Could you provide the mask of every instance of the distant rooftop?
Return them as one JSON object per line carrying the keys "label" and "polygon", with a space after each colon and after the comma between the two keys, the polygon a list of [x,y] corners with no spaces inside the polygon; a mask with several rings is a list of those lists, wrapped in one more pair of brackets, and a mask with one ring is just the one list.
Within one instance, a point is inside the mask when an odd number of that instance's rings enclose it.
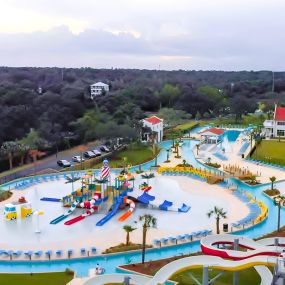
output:
{"label": "distant rooftop", "polygon": [[148,118],[143,119],[146,121],[154,125],[157,124],[162,123],[160,122],[164,121],[156,116],[152,116]]}
{"label": "distant rooftop", "polygon": [[223,134],[224,132],[224,130],[217,128],[209,128],[211,129],[207,129],[202,132],[202,133],[206,133],[209,132],[219,136]]}
{"label": "distant rooftop", "polygon": [[285,121],[285,107],[276,107],[274,119],[277,121]]}
{"label": "distant rooftop", "polygon": [[107,86],[109,85],[102,82],[98,82],[91,85],[92,86]]}

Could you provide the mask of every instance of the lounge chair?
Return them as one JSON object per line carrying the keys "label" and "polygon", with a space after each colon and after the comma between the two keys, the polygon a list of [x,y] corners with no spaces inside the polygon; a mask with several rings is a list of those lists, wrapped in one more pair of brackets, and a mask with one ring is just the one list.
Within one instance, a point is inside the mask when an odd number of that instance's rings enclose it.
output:
{"label": "lounge chair", "polygon": [[86,253],[86,249],[85,248],[81,248],[80,251],[82,255],[85,255]]}
{"label": "lounge chair", "polygon": [[63,251],[61,250],[57,250],[56,253],[57,256],[61,256]]}
{"label": "lounge chair", "polygon": [[91,252],[92,254],[96,254],[97,250],[96,247],[91,247]]}
{"label": "lounge chair", "polygon": [[35,251],[34,254],[39,257],[43,254],[43,251],[41,250],[37,250],[39,251]]}

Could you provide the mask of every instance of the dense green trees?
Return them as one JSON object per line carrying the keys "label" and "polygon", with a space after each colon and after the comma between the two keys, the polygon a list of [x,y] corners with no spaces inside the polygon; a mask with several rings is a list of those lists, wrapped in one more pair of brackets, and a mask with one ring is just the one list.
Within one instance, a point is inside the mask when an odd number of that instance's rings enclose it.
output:
{"label": "dense green trees", "polygon": [[[205,118],[234,114],[237,121],[246,113],[253,112],[259,104],[269,117],[272,115],[272,107],[274,102],[285,102],[285,73],[275,73],[275,92],[271,92],[272,82],[272,72],[255,72],[175,71],[125,70],[116,69],[112,70],[97,70],[89,68],[71,69],[49,68],[14,68],[0,67],[0,103],[1,107],[0,118],[0,146],[5,142],[18,141],[25,146],[20,152],[25,153],[24,148],[30,147],[28,143],[22,143],[22,139],[28,137],[32,128],[37,134],[36,144],[40,149],[47,148],[53,151],[66,146],[99,138],[110,138],[118,136],[133,139],[138,135],[139,120],[150,113],[158,113],[164,118],[166,123],[172,125],[178,123],[179,119],[194,118]],[[110,84],[110,92],[105,96],[90,100],[89,85],[97,81],[102,81]]]}

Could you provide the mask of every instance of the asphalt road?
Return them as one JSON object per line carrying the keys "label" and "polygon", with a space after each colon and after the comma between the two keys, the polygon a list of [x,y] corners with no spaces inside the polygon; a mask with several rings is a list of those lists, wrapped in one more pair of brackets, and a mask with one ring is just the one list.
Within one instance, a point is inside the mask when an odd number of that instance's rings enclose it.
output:
{"label": "asphalt road", "polygon": [[[22,177],[32,175],[36,173],[41,172],[47,169],[51,169],[56,170],[58,171],[63,169],[63,168],[57,165],[57,161],[60,160],[64,159],[71,162],[72,165],[77,164],[74,162],[72,162],[72,157],[76,155],[80,155],[80,152],[78,150],[78,146],[77,148],[71,149],[67,151],[59,152],[56,156],[56,154],[53,155],[37,161],[35,164],[30,164],[30,167],[23,170],[20,170],[10,175],[0,178],[0,184],[2,184],[8,181]],[[100,145],[92,144],[90,144],[83,152],[85,151],[94,149]],[[104,154],[103,151],[102,154]]]}

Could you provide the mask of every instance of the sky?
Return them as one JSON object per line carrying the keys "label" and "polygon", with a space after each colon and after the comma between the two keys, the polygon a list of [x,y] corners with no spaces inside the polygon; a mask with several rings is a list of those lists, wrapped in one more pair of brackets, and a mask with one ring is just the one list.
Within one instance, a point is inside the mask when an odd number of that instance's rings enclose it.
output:
{"label": "sky", "polygon": [[266,70],[283,71],[285,54],[284,16],[285,6],[285,0],[122,0],[0,0],[0,66],[45,66],[111,68],[129,68],[175,70],[179,69],[190,70]]}

